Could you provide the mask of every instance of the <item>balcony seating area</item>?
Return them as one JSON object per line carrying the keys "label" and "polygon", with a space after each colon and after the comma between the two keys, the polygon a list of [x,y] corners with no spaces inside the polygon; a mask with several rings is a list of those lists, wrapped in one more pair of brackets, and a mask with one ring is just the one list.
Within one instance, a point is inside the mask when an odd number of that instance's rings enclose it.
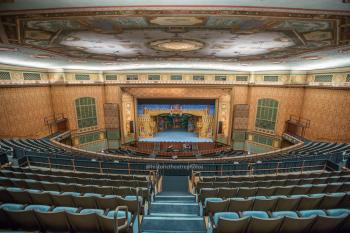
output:
{"label": "balcony seating area", "polygon": [[349,232],[350,210],[350,171],[337,171],[335,172],[317,172],[276,175],[242,176],[216,176],[200,177],[194,189],[198,196],[198,200],[203,207],[203,214],[209,218],[209,227],[214,232],[222,232],[226,233],[239,232]]}
{"label": "balcony seating area", "polygon": [[54,171],[37,169],[12,167],[0,170],[0,231],[4,229],[10,230],[68,232],[116,232],[117,227],[119,232],[132,232],[133,224],[139,224],[140,214],[143,214],[151,201],[153,193],[153,182],[148,176],[124,175],[101,175],[94,173],[85,173],[62,171]]}
{"label": "balcony seating area", "polygon": [[38,205],[10,203],[4,203],[0,205],[0,224],[2,229],[13,230],[35,231],[48,232],[101,232],[106,233],[125,232],[129,232],[135,222],[135,220],[128,208],[121,208],[114,210],[92,209],[84,209],[72,207],[68,207],[44,205]]}
{"label": "balcony seating area", "polygon": [[94,193],[98,194],[94,196],[105,195],[116,195],[124,197],[137,196],[142,197],[143,203],[150,201],[153,189],[153,183],[147,176],[109,175],[103,175],[84,173],[75,173],[63,171],[53,171],[24,168],[17,168],[13,167],[12,170],[0,170],[0,183],[6,187],[15,187],[25,189],[29,189],[70,193],[87,194]]}
{"label": "balcony seating area", "polygon": [[339,144],[335,143],[321,142],[316,142],[308,141],[304,143],[303,147],[290,151],[286,153],[277,153],[269,154],[264,156],[264,155],[258,158],[252,158],[251,162],[252,161],[258,161],[258,160],[262,161],[267,160],[271,162],[273,161],[292,160],[296,160],[301,159],[305,160],[314,159],[324,159],[326,158],[338,163],[340,160],[348,158],[350,155],[350,144],[341,143]]}

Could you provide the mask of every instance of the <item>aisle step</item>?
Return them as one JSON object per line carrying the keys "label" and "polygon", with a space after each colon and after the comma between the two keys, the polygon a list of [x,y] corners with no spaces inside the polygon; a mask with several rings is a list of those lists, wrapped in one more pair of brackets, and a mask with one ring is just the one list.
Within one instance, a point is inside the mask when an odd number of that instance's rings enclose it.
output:
{"label": "aisle step", "polygon": [[178,202],[185,203],[183,202],[188,202],[192,203],[195,202],[196,198],[195,196],[191,196],[187,195],[189,196],[156,196],[155,199],[156,202],[160,201],[171,202],[177,201]]}
{"label": "aisle step", "polygon": [[184,217],[164,216],[145,216],[143,220],[142,226],[142,230],[144,233],[147,232],[167,232],[169,229],[169,232],[206,232],[204,222],[202,217],[194,217],[188,216]]}
{"label": "aisle step", "polygon": [[166,215],[171,214],[175,214],[173,213],[180,214],[186,214],[199,215],[199,213],[200,209],[198,204],[196,203],[172,203],[166,202],[168,203],[163,203],[153,202],[149,210],[150,215],[151,214],[158,213],[156,214],[162,213]]}

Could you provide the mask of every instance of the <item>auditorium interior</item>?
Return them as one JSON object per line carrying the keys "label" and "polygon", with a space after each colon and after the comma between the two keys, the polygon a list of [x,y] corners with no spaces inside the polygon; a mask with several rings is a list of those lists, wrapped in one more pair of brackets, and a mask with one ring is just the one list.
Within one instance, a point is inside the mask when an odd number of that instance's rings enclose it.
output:
{"label": "auditorium interior", "polygon": [[179,0],[175,1],[165,0],[0,0],[0,232],[139,233],[350,233],[350,0]]}

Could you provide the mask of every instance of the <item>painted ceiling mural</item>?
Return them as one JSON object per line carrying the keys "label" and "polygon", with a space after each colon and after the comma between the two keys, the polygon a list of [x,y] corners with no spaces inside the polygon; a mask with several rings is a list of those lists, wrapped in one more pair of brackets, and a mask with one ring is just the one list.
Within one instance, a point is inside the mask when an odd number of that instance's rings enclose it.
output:
{"label": "painted ceiling mural", "polygon": [[150,11],[135,10],[121,11],[110,12],[98,11],[93,12],[53,13],[10,15],[0,16],[3,31],[7,37],[0,36],[1,41],[5,44],[38,51],[32,57],[40,58],[65,57],[70,60],[110,62],[151,61],[187,61],[242,62],[250,62],[266,60],[279,61],[297,57],[303,57],[307,60],[312,60],[308,54],[341,48],[349,44],[349,27],[342,26],[349,24],[349,17],[342,15],[322,15],[299,13],[288,14],[272,12],[245,12],[229,10],[175,11],[158,10]]}

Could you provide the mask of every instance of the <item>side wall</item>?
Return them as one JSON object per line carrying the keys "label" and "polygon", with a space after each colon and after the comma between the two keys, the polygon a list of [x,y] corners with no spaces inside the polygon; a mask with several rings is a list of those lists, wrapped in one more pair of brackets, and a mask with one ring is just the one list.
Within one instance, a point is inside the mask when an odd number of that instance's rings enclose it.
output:
{"label": "side wall", "polygon": [[[129,138],[126,122],[133,120],[134,113],[130,111],[130,120],[126,115],[126,108],[122,99],[126,92],[135,97],[146,98],[140,90],[146,90],[158,97],[171,98],[194,98],[203,97],[220,99],[218,120],[227,121],[224,125],[226,136],[222,139],[230,141],[232,133],[233,109],[236,104],[249,104],[248,131],[255,131],[256,106],[259,98],[271,98],[279,101],[278,116],[274,136],[281,136],[284,130],[286,121],[293,115],[310,120],[310,127],[306,131],[306,137],[313,140],[323,140],[350,143],[350,82],[345,78],[350,75],[348,70],[334,73],[334,82],[318,84],[314,82],[316,72],[310,74],[298,73],[279,74],[279,82],[273,84],[263,81],[263,74],[255,73],[249,75],[249,79],[245,82],[234,82],[235,76],[230,74],[227,83],[221,83],[213,86],[206,83],[196,83],[189,80],[190,75],[184,75],[187,81],[185,88],[175,85],[170,88],[169,84],[158,86],[147,81],[145,75],[140,76],[145,83],[124,83],[119,78],[124,76],[120,75],[117,82],[107,81],[103,83],[103,73],[91,74],[91,83],[86,83],[82,81],[74,81],[73,73],[63,73],[67,83],[57,81],[55,77],[60,73],[42,73],[42,81],[28,81],[22,80],[19,71],[11,71],[11,80],[1,80],[0,85],[0,137],[24,137],[39,138],[49,134],[49,128],[45,123],[44,118],[63,113],[68,120],[69,129],[78,133],[89,133],[86,131],[98,131],[106,128],[104,112],[104,103],[111,103],[116,104],[119,110],[120,120],[119,125],[115,127],[121,130],[121,138],[125,140]],[[96,98],[98,125],[87,130],[78,130],[76,120],[75,99],[88,96]],[[220,93],[225,90],[228,96],[223,99]],[[106,135],[102,132],[99,139],[104,140]],[[208,81],[215,82],[207,74]],[[320,71],[320,73],[332,73],[327,71]],[[176,92],[171,92],[170,89],[176,89]],[[131,110],[134,103],[130,102]],[[122,90],[121,86],[127,87]]]}
{"label": "side wall", "polygon": [[45,124],[44,119],[53,115],[53,111],[50,94],[50,87],[29,87],[7,88],[2,87],[0,90],[0,137],[22,137],[37,138],[45,136],[49,134],[49,129]]}
{"label": "side wall", "polygon": [[323,140],[350,143],[350,90],[321,89],[311,88],[306,90],[301,115],[303,118],[310,119],[310,128],[306,130],[306,137],[315,140]]}

